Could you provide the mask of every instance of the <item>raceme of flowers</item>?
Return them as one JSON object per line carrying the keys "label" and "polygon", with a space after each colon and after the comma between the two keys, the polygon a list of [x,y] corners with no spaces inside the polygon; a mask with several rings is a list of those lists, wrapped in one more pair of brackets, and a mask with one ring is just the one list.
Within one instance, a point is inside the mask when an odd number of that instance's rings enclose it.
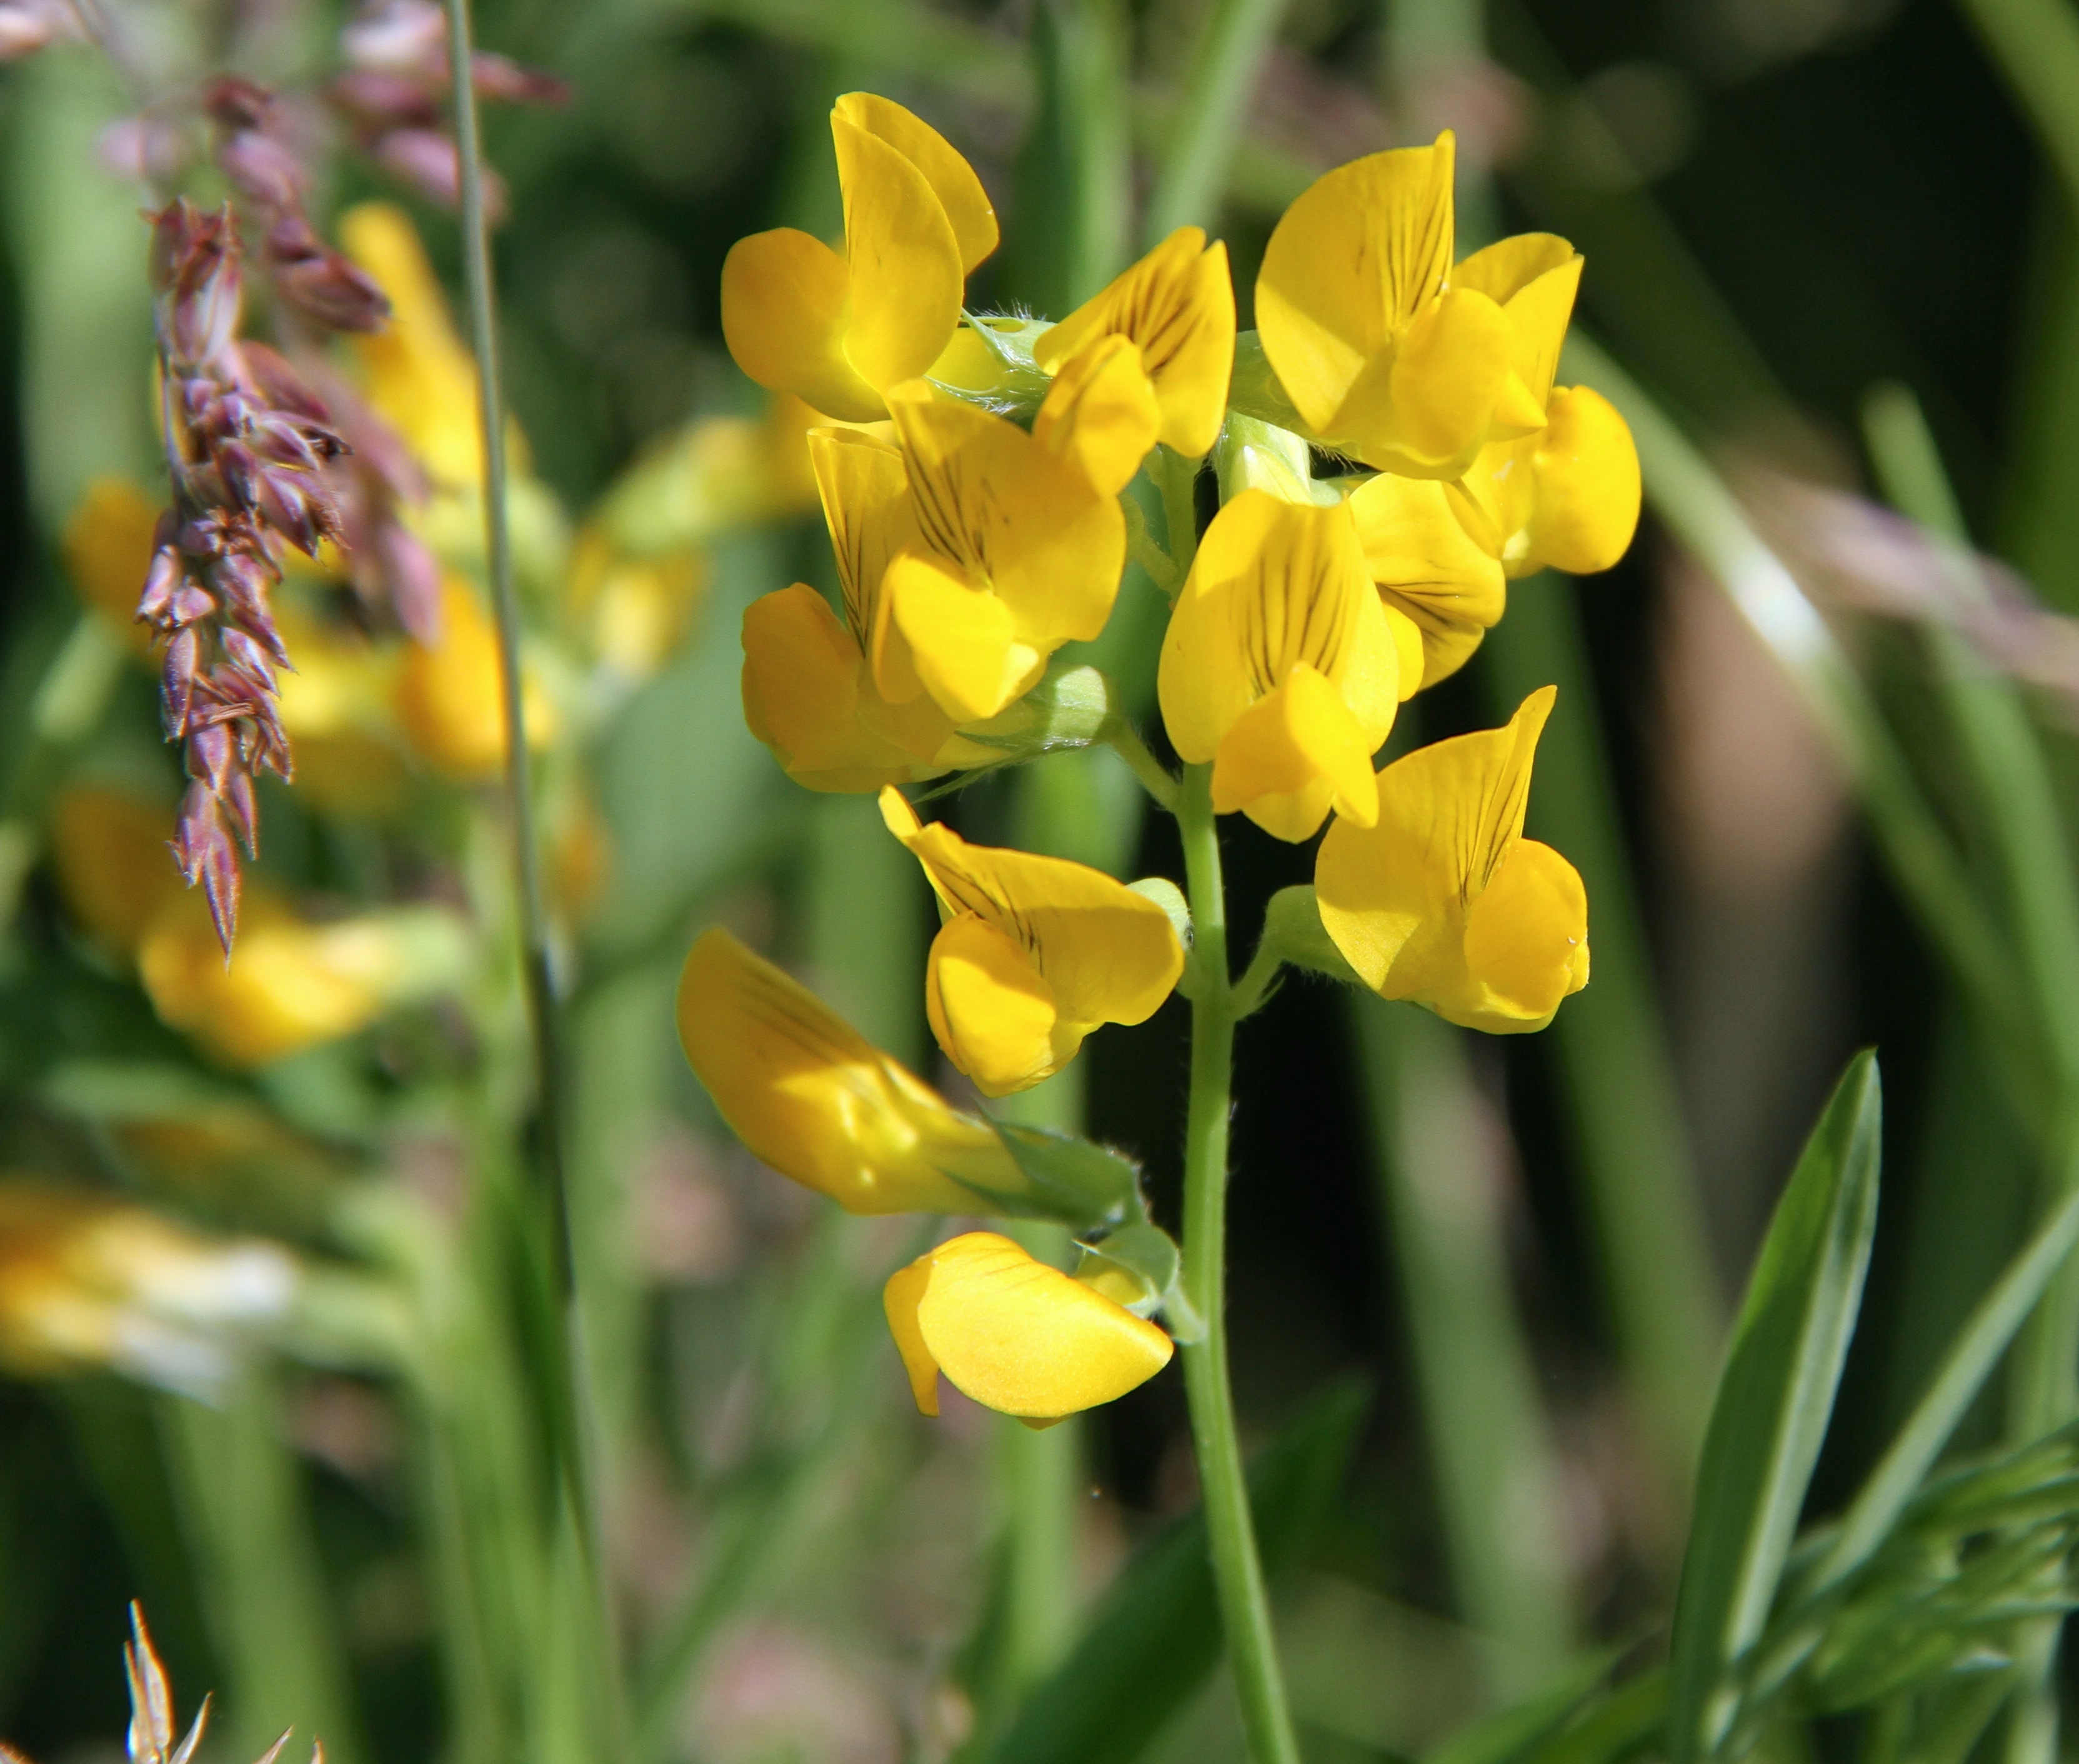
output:
{"label": "raceme of flowers", "polygon": [[[949,143],[899,105],[855,93],[832,112],[845,232],[835,245],[784,228],[739,241],[722,273],[723,328],[748,376],[821,413],[808,446],[835,554],[835,597],[801,583],[764,596],[744,617],[746,721],[795,780],[816,791],[878,792],[887,828],[923,865],[943,918],[923,975],[926,1014],[945,1060],[988,1097],[1021,1091],[1060,1072],[1101,1025],[1144,1022],[1191,973],[1190,914],[1171,882],[1124,883],[1065,860],[977,846],[919,815],[898,786],[1036,759],[1060,745],[1113,744],[1165,808],[1175,798],[1104,680],[1061,652],[1106,627],[1132,556],[1171,601],[1157,683],[1164,733],[1221,815],[1240,813],[1279,840],[1319,842],[1315,879],[1266,924],[1267,951],[1491,1033],[1541,1029],[1589,976],[1586,891],[1563,855],[1522,834],[1533,759],[1554,692],[1533,692],[1505,727],[1437,742],[1374,767],[1403,703],[1461,667],[1505,611],[1508,581],[1545,569],[1605,570],[1629,547],[1641,502],[1638,458],[1621,416],[1593,389],[1554,383],[1583,261],[1563,239],[1533,233],[1456,257],[1451,140],[1365,157],[1320,178],[1273,231],[1254,291],[1259,332],[1240,336],[1225,248],[1182,228],[1060,323],[968,311],[965,282],[999,241],[982,183]],[[988,1231],[953,1236],[891,1277],[885,1310],[921,1410],[935,1414],[939,1374],[976,1400],[1039,1425],[1124,1393],[1167,1363],[1171,1340],[1198,1327],[1174,1282],[1174,1247],[1146,1220],[1134,1172],[1112,1152],[960,1111],[725,932],[709,931],[688,958],[678,1005],[684,1051],[726,1120],[771,1167],[858,1211],[1056,1216],[1077,1227],[1084,1265],[1065,1273]],[[1161,492],[1169,548],[1157,546],[1132,486],[1144,475]],[[1221,504],[1201,533],[1191,508],[1209,468]]]}

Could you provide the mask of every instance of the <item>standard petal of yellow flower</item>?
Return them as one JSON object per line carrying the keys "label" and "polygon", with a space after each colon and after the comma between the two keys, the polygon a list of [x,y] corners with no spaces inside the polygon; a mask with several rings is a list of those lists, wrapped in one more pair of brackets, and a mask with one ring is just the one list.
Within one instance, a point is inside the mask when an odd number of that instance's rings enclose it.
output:
{"label": "standard petal of yellow flower", "polygon": [[1163,1331],[1070,1276],[1038,1261],[1013,1241],[994,1233],[974,1231],[943,1243],[891,1277],[883,1294],[885,1311],[921,1413],[938,1413],[937,1377],[941,1373],[968,1398],[998,1411],[1033,1421],[1051,1421],[1115,1399],[1144,1382],[1169,1362],[1174,1347]]}
{"label": "standard petal of yellow flower", "polygon": [[136,622],[135,612],[153,552],[160,505],[128,479],[104,474],[90,481],[66,521],[61,537],[61,552],[67,575],[82,600],[123,633],[127,646],[140,654],[149,654],[153,637],[149,628]]}
{"label": "standard petal of yellow flower", "polygon": [[898,791],[885,789],[880,801],[889,830],[922,862],[947,919],[934,946],[927,1005],[943,1050],[989,1095],[1027,1088],[1067,1064],[1090,1031],[1103,1023],[1136,1024],[1147,1020],[1169,996],[1182,972],[1182,950],[1168,916],[1157,904],[1088,866],[1011,850],[970,845],[942,822],[923,826]]}
{"label": "standard petal of yellow flower", "polygon": [[[1412,690],[1420,638],[1404,615],[1386,609],[1370,580],[1356,524],[1347,502],[1324,507],[1297,504],[1250,488],[1226,504],[1205,534],[1165,635],[1158,672],[1158,696],[1173,746],[1188,763],[1213,763],[1215,800],[1245,811],[1281,838],[1309,837],[1350,773],[1345,757],[1348,729],[1332,727],[1311,685],[1270,712],[1250,717],[1251,709],[1284,688],[1301,666],[1319,676],[1345,707],[1365,755],[1374,753],[1391,729],[1404,685]],[[1299,786],[1295,767],[1318,763],[1314,786]],[[1302,813],[1319,804],[1309,826]]]}
{"label": "standard petal of yellow flower", "polygon": [[1300,662],[1290,669],[1280,685],[1245,711],[1224,736],[1215,759],[1212,800],[1215,813],[1243,812],[1274,836],[1296,843],[1312,836],[1332,807],[1341,815],[1367,827],[1377,818],[1376,788],[1370,760],[1374,747],[1341,696],[1316,668]]}
{"label": "standard petal of yellow flower", "polygon": [[[397,721],[414,751],[435,769],[461,782],[494,776],[504,766],[506,740],[499,650],[495,628],[475,591],[452,576],[443,583],[441,633],[437,644],[412,646],[398,670],[395,688]],[[532,678],[523,678],[523,713],[530,746],[539,748],[554,738],[557,727],[552,704]]]}
{"label": "standard petal of yellow flower", "polygon": [[965,912],[947,922],[935,938],[928,955],[926,986],[927,1018],[940,1047],[986,1096],[999,1097],[1029,1089],[1065,1064],[1078,1050],[1089,1026],[1063,1023],[1052,989],[1023,947],[991,922]]}
{"label": "standard petal of yellow flower", "polygon": [[482,476],[482,454],[473,358],[455,332],[444,295],[409,216],[392,204],[366,202],[347,211],[340,221],[340,236],[349,256],[378,282],[391,303],[391,317],[381,332],[350,337],[349,345],[362,366],[370,403],[401,435],[433,480],[448,487],[474,485]]}
{"label": "standard petal of yellow flower", "polygon": [[966,273],[996,244],[994,214],[970,167],[937,133],[901,107],[868,94],[841,98],[830,118],[844,207],[845,248],[842,255],[797,229],[781,228],[739,240],[724,262],[721,311],[726,341],[741,368],[760,385],[800,395],[830,417],[862,422],[885,415],[884,395],[891,386],[927,372],[947,345],[958,321]]}
{"label": "standard petal of yellow flower", "polygon": [[1042,445],[1074,462],[1100,495],[1115,495],[1131,481],[1157,441],[1161,420],[1155,387],[1144,370],[1140,351],[1129,337],[1111,332],[1098,338],[1064,362],[1034,420],[1032,435]]}
{"label": "standard petal of yellow flower", "polygon": [[1568,241],[1551,234],[1533,233],[1506,237],[1457,265],[1451,275],[1452,286],[1479,291],[1500,304],[1514,333],[1510,376],[1497,416],[1497,433],[1515,428],[1526,432],[1542,426],[1560,353],[1579,286],[1584,261]]}
{"label": "standard petal of yellow flower", "polygon": [[1159,439],[1186,458],[1199,458],[1211,448],[1224,416],[1235,347],[1235,303],[1225,245],[1207,244],[1203,230],[1188,226],[1178,230],[1034,344],[1034,361],[1044,370],[1053,374],[1099,337],[1118,335],[1135,343],[1160,412]]}
{"label": "standard petal of yellow flower", "polygon": [[1422,654],[1420,679],[1424,688],[1449,675],[1464,663],[1505,610],[1504,571],[1485,522],[1460,487],[1387,474],[1368,480],[1348,499],[1364,551],[1366,568],[1387,605],[1404,613],[1420,633]]}
{"label": "standard petal of yellow flower", "polygon": [[1357,976],[1384,997],[1423,1004],[1453,1022],[1499,1034],[1543,1028],[1566,996],[1587,981],[1587,901],[1577,873],[1556,851],[1521,835],[1537,740],[1555,696],[1550,686],[1529,696],[1507,726],[1437,743],[1406,756],[1378,774],[1378,821],[1370,830],[1338,818],[1317,855],[1316,887],[1323,926]]}
{"label": "standard petal of yellow flower", "polygon": [[132,954],[157,913],[185,888],[168,847],[174,830],[172,810],[107,788],[82,784],[66,788],[54,806],[51,830],[53,861],[60,892],[72,916],[97,943],[117,954]]}
{"label": "standard petal of yellow flower", "polygon": [[860,648],[819,594],[802,584],[761,596],[744,614],[742,692],[747,723],[755,737],[773,751],[791,777],[809,789],[860,792],[931,775],[931,759],[952,734],[953,722],[927,696],[897,707],[880,700]]}
{"label": "standard petal of yellow flower", "polygon": [[916,533],[914,554],[933,560],[939,579],[922,585],[920,603],[943,611],[943,590],[998,601],[1008,615],[1008,648],[998,652],[991,633],[1006,629],[989,608],[975,608],[946,626],[942,641],[920,616],[900,621],[926,685],[931,683],[922,649],[939,650],[931,665],[947,684],[941,706],[960,721],[994,715],[1039,676],[1021,650],[1040,664],[1066,641],[1094,639],[1102,629],[1117,591],[1125,557],[1125,524],[1115,497],[1098,494],[1081,469],[1008,420],[966,404],[939,398],[920,380],[892,390],[888,403],[901,442]]}
{"label": "standard petal of yellow flower", "polygon": [[680,982],[676,1013],[684,1055],[725,1119],[752,1153],[772,1168],[860,1214],[921,1210],[960,1213],[989,1210],[991,1198],[1022,1193],[1027,1181],[989,1124],[958,1111],[892,1058],[874,1047],[801,986],[720,929],[705,931],[690,951]]}
{"label": "standard petal of yellow flower", "polygon": [[968,163],[943,136],[903,107],[877,94],[858,91],[839,97],[832,115],[888,144],[911,164],[925,179],[940,205],[956,238],[964,273],[970,273],[996,249],[1000,237],[998,221],[985,188]]}

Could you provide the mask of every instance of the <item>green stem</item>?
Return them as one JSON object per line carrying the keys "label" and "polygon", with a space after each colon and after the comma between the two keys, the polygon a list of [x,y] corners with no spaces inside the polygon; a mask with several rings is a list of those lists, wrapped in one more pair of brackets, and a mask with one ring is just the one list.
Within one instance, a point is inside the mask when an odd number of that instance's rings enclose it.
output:
{"label": "green stem", "polygon": [[1185,1165],[1184,1285],[1204,1324],[1203,1339],[1182,1346],[1188,1398],[1214,1571],[1234,1680],[1254,1764],[1298,1764],[1299,1757],[1278,1660],[1265,1586],[1253,1527],[1236,1426],[1228,1359],[1224,1299],[1226,1208],[1234,1016],[1228,965],[1224,888],[1216,824],[1211,802],[1211,767],[1187,767],[1178,811],[1194,929],[1192,959],[1200,970],[1193,1015]]}
{"label": "green stem", "polygon": [[1283,10],[1285,0],[1217,0],[1184,83],[1182,101],[1173,125],[1147,211],[1144,236],[1152,245],[1179,226],[1213,224],[1261,63]]}
{"label": "green stem", "polygon": [[1962,0],[1960,8],[1976,24],[2032,123],[2070,201],[2079,206],[2079,19],[2061,0]]}
{"label": "green stem", "polygon": [[1115,717],[1107,725],[1102,738],[1119,755],[1153,800],[1165,810],[1175,813],[1178,795],[1177,780],[1149,750],[1136,730],[1125,718]]}
{"label": "green stem", "polygon": [[1234,984],[1230,999],[1230,1014],[1237,1022],[1252,1014],[1265,1002],[1277,976],[1284,964],[1284,955],[1267,932],[1260,941],[1243,976]]}

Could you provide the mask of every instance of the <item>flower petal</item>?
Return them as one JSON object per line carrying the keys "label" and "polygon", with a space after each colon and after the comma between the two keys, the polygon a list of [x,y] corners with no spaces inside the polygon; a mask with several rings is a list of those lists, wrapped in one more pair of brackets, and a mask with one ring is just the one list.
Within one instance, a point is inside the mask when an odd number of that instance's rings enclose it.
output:
{"label": "flower petal", "polygon": [[914,539],[914,524],[908,505],[907,477],[900,449],[872,435],[850,429],[818,427],[807,437],[809,458],[835,557],[848,624],[862,644],[873,627],[881,584],[889,560]]}
{"label": "flower petal", "polygon": [[1568,241],[1551,234],[1532,233],[1506,238],[1474,254],[1452,271],[1452,285],[1480,291],[1502,305],[1516,336],[1511,363],[1528,397],[1541,412],[1550,393],[1584,261]]}
{"label": "flower petal", "polygon": [[732,247],[725,261],[721,282],[722,324],[730,353],[748,377],[771,391],[796,394],[825,415],[845,420],[867,421],[885,414],[878,392],[860,377],[844,353],[843,332],[849,286],[846,261],[818,240],[791,228],[747,236]]}
{"label": "flower petal", "polygon": [[752,1153],[773,1168],[860,1214],[917,1210],[974,1212],[993,1196],[1020,1195],[1029,1185],[989,1124],[961,1113],[851,1028],[792,979],[718,928],[703,934],[687,957],[678,992],[676,1014],[686,1057],[725,1119]]}
{"label": "flower petal", "polygon": [[998,1097],[1027,1089],[1052,1074],[1074,1054],[1082,1036],[1074,1033],[1065,1051],[1056,1049],[1056,1030],[1063,1026],[1052,990],[1023,947],[993,924],[975,913],[960,913],[943,926],[929,951],[926,987],[927,1018],[943,1052],[988,1096]]}
{"label": "flower petal", "polygon": [[1297,843],[1313,836],[1333,805],[1343,815],[1367,827],[1377,819],[1377,788],[1371,766],[1372,748],[1341,696],[1316,670],[1303,663],[1294,667],[1284,683],[1245,711],[1222,738],[1214,763],[1211,796],[1215,813],[1242,812],[1274,837]]}
{"label": "flower petal", "polygon": [[1161,441],[1186,458],[1199,458],[1211,449],[1224,419],[1233,358],[1236,326],[1233,290],[1224,244],[1207,245],[1201,228],[1182,227],[1065,320],[1040,336],[1034,345],[1034,361],[1050,374],[1102,335],[1123,335],[1139,348],[1161,414]]}
{"label": "flower petal", "polygon": [[1550,399],[1549,425],[1536,440],[1533,457],[1536,495],[1521,560],[1512,560],[1512,572],[1524,575],[1547,566],[1578,575],[1608,570],[1624,555],[1636,530],[1641,503],[1641,476],[1635,444],[1623,417],[1599,393],[1586,387],[1558,391]]}
{"label": "flower petal", "polygon": [[969,273],[995,249],[999,241],[998,225],[991,203],[972,166],[942,136],[903,107],[876,94],[859,91],[839,97],[832,115],[889,144],[918,169],[939,203],[957,242],[964,272]]}
{"label": "flower petal", "polygon": [[1143,369],[1140,351],[1129,338],[1115,332],[1098,338],[1064,363],[1033,421],[1032,438],[1049,450],[1074,462],[1099,495],[1115,495],[1131,481],[1157,441],[1161,418],[1154,388]]}
{"label": "flower petal", "polygon": [[919,1304],[931,1282],[931,1264],[927,1256],[897,1270],[884,1286],[884,1311],[906,1370],[919,1413],[934,1418],[940,1413],[937,1387],[939,1368],[923,1337],[918,1318]]}
{"label": "flower petal", "polygon": [[1454,138],[1448,131],[1429,148],[1401,149],[1362,157],[1320,177],[1286,210],[1266,247],[1256,288],[1256,314],[1263,348],[1278,378],[1305,420],[1319,433],[1329,433],[1352,390],[1387,350],[1395,337],[1443,287],[1452,261]]}
{"label": "flower petal", "polygon": [[1423,658],[1419,682],[1425,688],[1447,676],[1463,663],[1505,609],[1505,580],[1500,558],[1474,537],[1460,512],[1466,500],[1453,486],[1387,474],[1370,479],[1349,498],[1370,575],[1388,606],[1404,612],[1421,633]]}
{"label": "flower petal", "polygon": [[928,1273],[915,1302],[916,1337],[947,1379],[971,1398],[1000,1412],[1035,1419],[1056,1418],[1115,1399],[1144,1382],[1169,1363],[1174,1347],[1163,1331],[1067,1275],[1035,1260],[1011,1240],[993,1233],[975,1232],[951,1239],[918,1260]]}
{"label": "flower petal", "polygon": [[925,372],[945,348],[958,322],[965,281],[961,255],[947,214],[924,173],[894,146],[833,113],[832,128],[844,202],[847,300],[841,334],[844,357],[858,377],[878,393]]}
{"label": "flower petal", "polygon": [[1449,1001],[1459,1009],[1438,1008],[1451,1021],[1490,1032],[1522,1032],[1539,1030],[1549,1023],[1562,999],[1586,984],[1589,972],[1586,892],[1576,869],[1555,850],[1537,841],[1519,839],[1467,913],[1464,942],[1466,971],[1480,991],[1476,999]]}
{"label": "flower petal", "polygon": [[911,552],[894,559],[884,580],[889,618],[907,644],[909,665],[931,696],[956,723],[974,722],[995,716],[1031,686],[1044,670],[1045,658],[1018,640],[1010,609],[999,598],[972,584],[937,558]]}
{"label": "flower petal", "polygon": [[1459,477],[1486,439],[1509,365],[1514,336],[1502,310],[1482,293],[1454,287],[1412,320],[1385,371],[1370,374],[1357,386],[1327,432],[1353,445],[1367,463],[1409,475],[1446,479]]}

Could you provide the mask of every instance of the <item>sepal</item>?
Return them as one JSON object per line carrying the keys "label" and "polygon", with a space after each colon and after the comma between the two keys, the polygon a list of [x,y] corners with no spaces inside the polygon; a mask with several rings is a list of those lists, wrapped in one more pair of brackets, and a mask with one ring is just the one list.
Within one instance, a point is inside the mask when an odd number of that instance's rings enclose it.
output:
{"label": "sepal", "polygon": [[998,1121],[993,1125],[1031,1187],[1019,1210],[1056,1218],[1087,1229],[1145,1220],[1145,1207],[1140,1189],[1140,1169],[1132,1160],[1108,1147],[1054,1130]]}
{"label": "sepal", "polygon": [[1300,884],[1282,888],[1272,896],[1266,909],[1262,935],[1286,964],[1353,985],[1364,984],[1328,933],[1320,917],[1316,890],[1311,885]]}
{"label": "sepal", "polygon": [[960,740],[988,751],[989,757],[963,758],[959,763],[971,768],[1021,763],[1060,749],[1087,746],[1100,740],[1115,712],[1115,692],[1109,680],[1097,669],[1088,665],[1064,666],[1056,661],[1030,691],[994,717],[960,727]]}
{"label": "sepal", "polygon": [[1096,1241],[1078,1243],[1081,1258],[1074,1277],[1139,1316],[1148,1318],[1161,1312],[1173,1340],[1188,1344],[1203,1339],[1203,1322],[1183,1290],[1182,1251],[1168,1233],[1152,1223],[1140,1222],[1127,1225]]}

